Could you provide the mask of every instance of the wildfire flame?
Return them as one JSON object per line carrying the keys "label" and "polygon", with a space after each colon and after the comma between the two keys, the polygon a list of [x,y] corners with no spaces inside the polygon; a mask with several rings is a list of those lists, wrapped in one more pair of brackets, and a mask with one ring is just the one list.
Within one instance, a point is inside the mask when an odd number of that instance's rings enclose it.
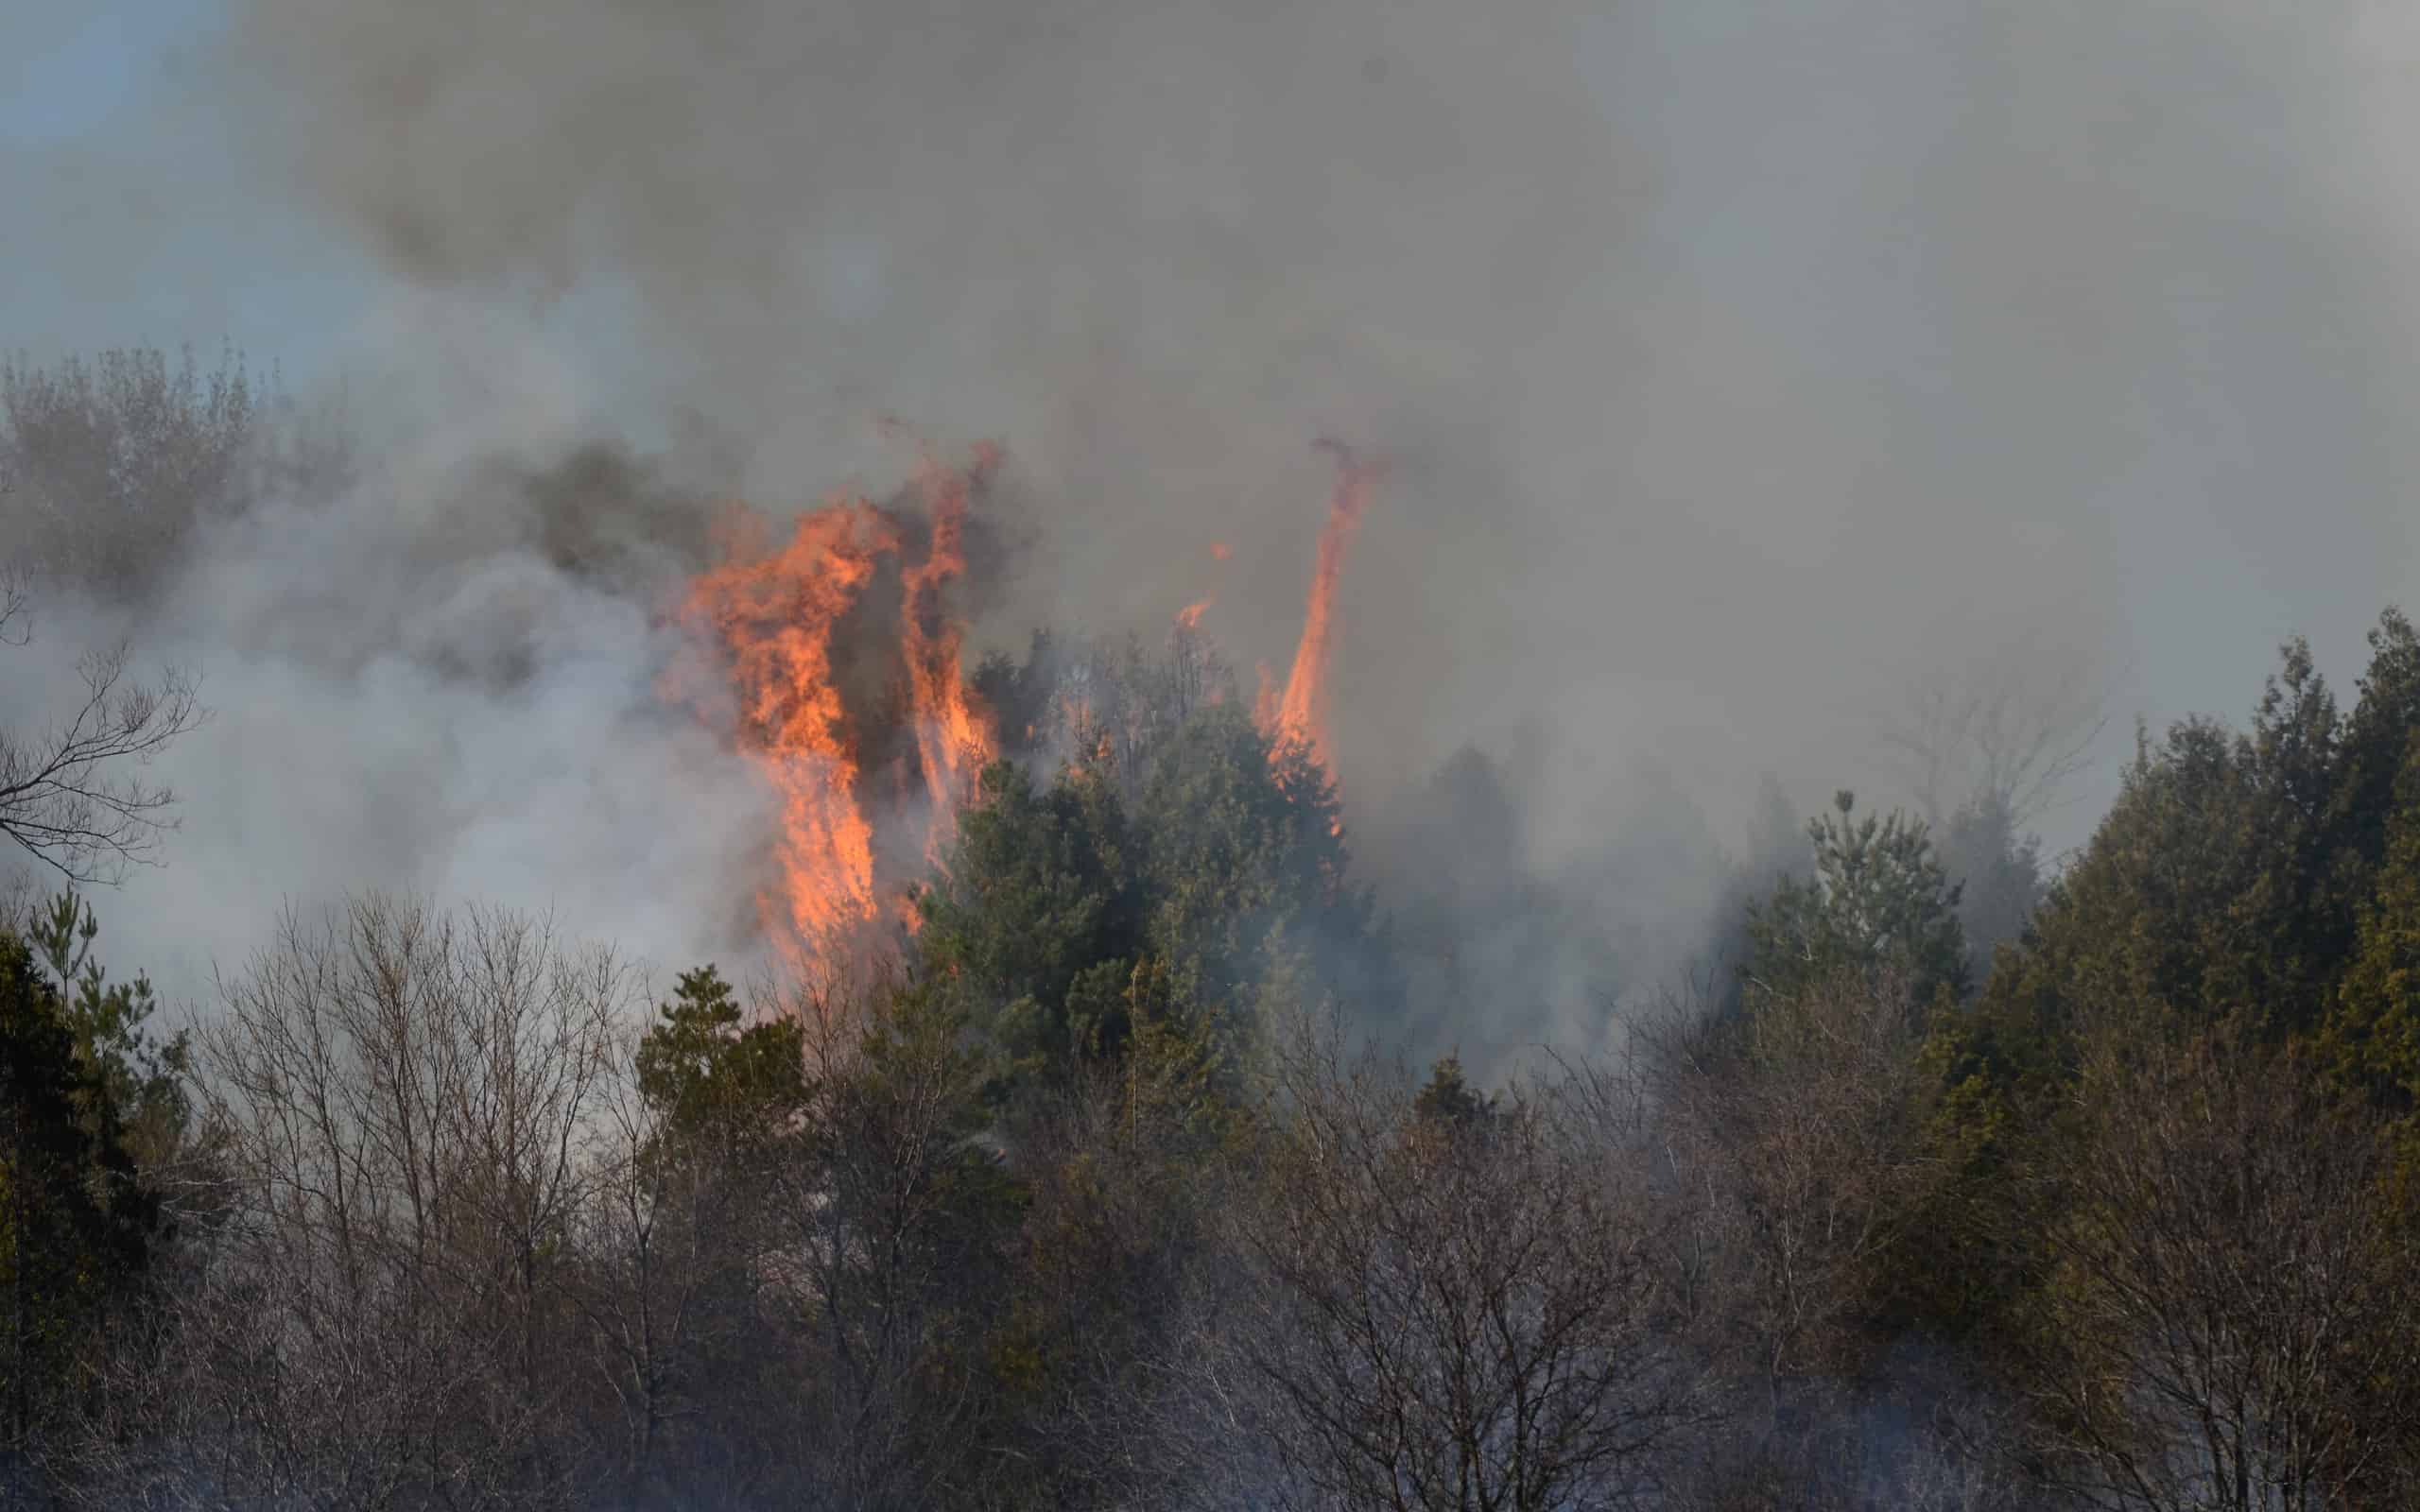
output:
{"label": "wildfire flame", "polygon": [[1317,444],[1335,456],[1339,470],[1328,518],[1320,539],[1303,630],[1286,686],[1279,693],[1266,665],[1261,667],[1255,719],[1275,742],[1305,744],[1322,768],[1334,772],[1327,725],[1330,701],[1329,675],[1335,622],[1335,596],[1346,555],[1381,472],[1376,464],[1361,460],[1342,443],[1324,438]]}
{"label": "wildfire flame", "polygon": [[928,455],[918,476],[931,518],[930,542],[924,561],[903,569],[903,637],[909,675],[910,711],[930,812],[925,850],[927,861],[938,866],[955,831],[957,811],[972,797],[975,774],[998,752],[997,733],[988,714],[970,701],[960,672],[961,627],[944,614],[942,590],[965,573],[964,536],[966,515],[973,493],[999,464],[1001,448],[986,442],[966,470],[949,470]]}
{"label": "wildfire flame", "polygon": [[[772,847],[779,877],[757,899],[767,933],[801,972],[861,958],[887,909],[912,932],[917,920],[901,885],[942,863],[977,774],[1000,749],[992,714],[967,690],[961,663],[963,627],[950,612],[947,590],[968,573],[968,512],[1002,461],[1001,447],[984,444],[964,466],[947,466],[925,448],[908,498],[884,506],[843,498],[803,515],[782,541],[760,516],[738,515],[720,535],[720,562],[692,579],[675,612],[736,703],[737,743],[763,769],[780,799],[782,820]],[[1380,473],[1340,444],[1322,440],[1340,467],[1294,661],[1282,691],[1264,666],[1255,718],[1276,743],[1305,747],[1322,767],[1332,770],[1327,727],[1335,597],[1346,553]],[[1080,744],[1110,737],[1096,726],[1085,689],[1063,690],[1064,714]],[[720,706],[677,674],[668,675],[665,693],[708,711]],[[1181,630],[1192,633],[1214,601],[1206,596],[1177,614]]]}
{"label": "wildfire flame", "polygon": [[[795,965],[860,947],[908,863],[894,854],[903,839],[926,863],[940,860],[976,774],[999,745],[989,713],[971,698],[960,674],[961,630],[944,610],[944,590],[966,572],[965,525],[969,506],[1000,460],[999,447],[986,445],[966,467],[951,469],[927,455],[915,479],[927,521],[922,531],[905,512],[849,498],[801,516],[786,541],[775,545],[763,520],[744,516],[723,533],[722,562],[691,581],[675,615],[715,657],[738,703],[738,743],[763,768],[781,800],[781,827],[773,847],[780,878],[757,902],[768,931]],[[895,637],[865,625],[861,610],[887,572],[895,574],[900,601]],[[901,733],[882,713],[899,708],[909,742],[893,762],[882,763],[884,738]],[[871,701],[851,673],[870,661],[889,687]]]}

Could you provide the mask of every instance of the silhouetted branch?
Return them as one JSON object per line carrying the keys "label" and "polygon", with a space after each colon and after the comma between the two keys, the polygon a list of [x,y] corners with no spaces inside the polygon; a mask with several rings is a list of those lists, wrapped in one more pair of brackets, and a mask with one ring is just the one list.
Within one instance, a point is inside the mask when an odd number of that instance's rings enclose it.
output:
{"label": "silhouetted branch", "polygon": [[[88,884],[118,881],[127,863],[150,861],[163,833],[174,828],[175,791],[127,769],[142,767],[205,718],[194,677],[172,667],[149,683],[129,679],[129,649],[122,644],[85,656],[78,667],[84,694],[70,716],[34,736],[0,730],[0,831],[70,882]],[[30,637],[29,607],[21,578],[0,582],[0,643],[23,646]]]}

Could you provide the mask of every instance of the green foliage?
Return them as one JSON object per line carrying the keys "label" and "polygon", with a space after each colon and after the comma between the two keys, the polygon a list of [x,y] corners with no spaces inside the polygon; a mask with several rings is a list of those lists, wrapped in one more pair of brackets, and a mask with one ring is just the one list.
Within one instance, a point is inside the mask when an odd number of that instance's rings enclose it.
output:
{"label": "green foliage", "polygon": [[942,994],[910,988],[884,994],[860,1034],[854,1057],[834,1073],[817,1109],[820,1159],[854,1169],[865,1161],[876,1177],[852,1194],[871,1198],[869,1216],[877,1227],[896,1225],[908,1211],[932,1220],[917,1236],[942,1254],[973,1258],[968,1246],[985,1245],[1018,1210],[1018,1189],[984,1139],[993,1122],[980,1093],[992,1075],[987,1056],[968,1036],[965,1017]]}
{"label": "green foliage", "polygon": [[1016,765],[1000,762],[983,772],[977,803],[964,815],[947,874],[920,896],[919,950],[928,974],[991,1011],[993,1035],[1011,1059],[1029,1072],[1063,1071],[1080,1056],[1111,1053],[1129,1029],[1117,990],[1143,943],[1143,897],[1132,870],[1132,843],[1116,792],[1097,769],[1069,767],[1045,791]]}
{"label": "green foliage", "polygon": [[60,1003],[85,1071],[106,1087],[108,1103],[119,1118],[128,1146],[141,1164],[158,1165],[177,1157],[190,1131],[191,1110],[184,1085],[190,1069],[189,1036],[182,1031],[164,1042],[155,1042],[146,1028],[158,1005],[147,976],[112,984],[92,950],[100,926],[89,903],[70,889],[32,911],[26,927],[26,940],[58,989]]}
{"label": "green foliage", "polygon": [[2004,1337],[2014,1325],[2016,1310],[2045,1280],[2037,1237],[2045,1216],[2031,1177],[2063,1159],[2057,1127],[2040,1116],[2068,1071],[2059,1044],[2045,1038],[2036,1024],[1985,1001],[1968,1008],[1937,1008],[1916,1055],[1925,1102],[1921,1141],[1924,1157],[1941,1175],[1907,1226],[1907,1260],[1898,1276],[1898,1298],[1906,1321],[1935,1336],[1979,1343]]}
{"label": "green foliage", "polygon": [[2322,1038],[2339,1072],[2398,1112],[2408,1114],[2420,1106],[2420,727],[2411,732],[2385,839],[2377,884],[2360,909],[2356,954],[2340,986],[2336,1008]]}
{"label": "green foliage", "polygon": [[2248,770],[2249,748],[2214,723],[2196,719],[2174,727],[2158,748],[2138,737],[2137,757],[2123,776],[2119,796],[2078,865],[2053,889],[2023,947],[1996,971],[1987,988],[1986,1005],[2004,1013],[2025,1013],[2062,1036],[2082,1018],[2123,1012],[2172,1014],[2204,1022],[2258,1005],[2257,924],[2248,908],[2261,868],[2261,796]]}
{"label": "green foliage", "polygon": [[801,1110],[807,1093],[802,1027],[793,1018],[774,1018],[744,1026],[741,1005],[712,964],[682,974],[672,1002],[660,1006],[660,1021],[645,1035],[634,1058],[640,1093],[663,1115],[666,1131],[675,1138],[706,1138],[725,1147],[779,1130]]}
{"label": "green foliage", "polygon": [[2351,850],[2364,867],[2376,867],[2384,854],[2391,814],[2403,806],[2398,784],[2408,765],[2410,743],[2420,727],[2420,635],[2400,610],[2388,609],[2367,637],[2373,658],[2360,684],[2360,696],[2337,739],[2337,767],[2326,816],[2338,842]]}
{"label": "green foliage", "polygon": [[2046,1302],[2054,1236],[2066,1222],[2060,1176],[2095,1158],[2078,1132],[2103,1093],[2081,1085],[2090,1055],[2138,1058],[2218,1038],[2249,1056],[2311,1038],[2339,1078],[2393,1108],[2408,1108],[2420,1086],[2420,1006],[2411,985],[2420,947],[2420,654],[2408,621],[2389,610],[2370,638],[2375,656],[2355,709],[2342,713],[2302,642],[2289,644],[2244,735],[2202,718],[2178,724],[2157,744],[2142,735],[2118,798],[2076,866],[2053,886],[2021,942],[2004,951],[1975,1011],[1937,1021],[1923,1053],[1945,1092],[1931,1119],[1936,1153],[1959,1173],[1947,1189],[1956,1204],[1926,1227],[1938,1249],[1923,1263],[1937,1291],[1928,1311],[1937,1323],[2003,1334]]}
{"label": "green foliage", "polygon": [[2304,642],[2298,639],[2284,647],[2282,667],[2266,687],[2250,733],[2248,776],[2257,800],[2250,818],[2256,866],[2242,909],[2258,926],[2254,959],[2244,961],[2236,986],[2245,1003],[2244,1025],[2273,1040],[2313,1027],[2350,946],[2351,923],[2347,894],[2361,885],[2345,871],[2360,865],[2356,854],[2342,850],[2347,835],[2336,821],[2342,718]]}
{"label": "green foliage", "polygon": [[1064,766],[1046,788],[1013,764],[988,769],[942,874],[920,895],[919,975],[959,1005],[1006,1060],[995,1097],[1026,1085],[1066,1086],[1086,1065],[1115,1060],[1150,1013],[1190,1026],[1239,1054],[1266,1014],[1384,978],[1370,901],[1345,885],[1347,859],[1332,784],[1302,750],[1272,751],[1265,737],[1232,705],[1204,705],[1155,745],[1130,811],[1112,761],[1086,759]]}
{"label": "green foliage", "polygon": [[[2032,906],[2037,886],[2033,857],[2003,807],[1975,806],[1954,818],[1949,835],[1964,880],[1952,881],[1925,824],[1900,814],[1856,818],[1852,795],[1840,793],[1833,813],[1807,826],[1812,873],[1783,878],[1769,900],[1749,912],[1745,1003],[1750,1011],[1737,1044],[1762,1076],[1778,1079],[1782,1097],[1822,1107],[1830,1088],[1859,1087],[1848,1123],[1872,1143],[1855,1146],[1890,1190],[1866,1215],[1891,1258],[1854,1292],[1864,1329],[1918,1329],[1944,1338],[1986,1335],[2000,1326],[2006,1296],[2028,1280],[2029,1252],[2010,1237],[2007,1176],[2025,1156],[2021,1110],[2044,1063],[2041,1039],[2020,1015],[1969,1005],[1968,917],[1997,934],[2016,928]],[[1854,1191],[1859,1173],[1845,1169],[1826,1176]],[[1980,882],[1984,897],[1971,900],[1965,887]]]}
{"label": "green foliage", "polygon": [[1434,1062],[1428,1081],[1423,1085],[1413,1099],[1413,1111],[1418,1118],[1455,1128],[1478,1125],[1497,1116],[1500,1111],[1495,1094],[1481,1094],[1468,1084],[1458,1055],[1449,1054]]}
{"label": "green foliage", "polygon": [[[2313,948],[2322,954],[2324,978],[2349,971],[2335,987],[2330,1027],[2330,1039],[2400,1034],[2394,1024],[2410,1017],[2409,997],[2397,998],[2407,952],[2420,843],[2420,780],[2411,769],[2420,754],[2420,639],[2404,614],[2390,609],[2368,635],[2373,659],[2360,683],[2360,696],[2340,730],[2336,773],[2323,822],[2327,850],[2314,902],[2325,922]],[[2420,1088],[2420,1057],[2409,1070],[2391,1073],[2407,1092]],[[2383,1066],[2372,1065],[2372,1074],[2389,1074]]]}
{"label": "green foliage", "polygon": [[1350,948],[1370,931],[1370,904],[1346,885],[1347,858],[1334,785],[1301,747],[1274,748],[1237,707],[1220,704],[1201,711],[1170,739],[1144,785],[1136,824],[1144,842],[1144,873],[1152,897],[1148,936],[1152,948],[1174,964],[1187,997],[1205,1005],[1236,1005],[1271,951],[1332,944]]}
{"label": "green foliage", "polygon": [[[1058,731],[1073,757],[1046,781],[1005,762],[987,771],[944,866],[921,896],[912,987],[891,1010],[925,1038],[909,1063],[953,1065],[980,1084],[953,1137],[973,1151],[977,1125],[1008,1149],[1007,1165],[965,1165],[931,1190],[929,1213],[956,1235],[949,1263],[967,1286],[951,1316],[988,1318],[978,1364],[954,1332],[948,1358],[982,1376],[998,1457],[984,1485],[991,1504],[1072,1505],[1101,1472],[1100,1420],[1133,1413],[1154,1388],[1144,1369],[1182,1314],[1185,1285],[1252,1126],[1245,1072],[1268,1022],[1384,975],[1369,899],[1352,892],[1334,787],[1303,750],[1276,750],[1235,704],[1187,700],[1184,667],[1138,670],[1132,653],[1122,662],[1093,658],[1078,689],[1080,709],[1001,662],[988,671],[999,697]],[[1016,1211],[1013,1277],[992,1250]],[[869,1040],[870,1067],[891,1052]],[[945,1023],[966,1036],[943,1046]]]}
{"label": "green foliage", "polygon": [[[1102,1423],[1134,1412],[1155,1388],[1149,1362],[1165,1356],[1191,1279],[1254,1129],[1232,1096],[1221,1045],[1165,1014],[1144,1011],[1123,1060],[1063,1091],[1044,1114],[1024,1125],[1015,1160],[1030,1199],[1017,1239],[1013,1300],[990,1341],[990,1360],[1008,1415],[1000,1503],[1039,1507],[1098,1503],[1098,1468],[1124,1456],[1102,1454]],[[1149,1001],[1149,983],[1136,984],[1135,998]]]}
{"label": "green foliage", "polygon": [[2078,864],[2052,891],[2025,941],[1988,984],[1992,1005],[2055,1036],[2073,1036],[2086,1022],[2118,1014],[2145,1017],[2147,1032],[2187,1031],[2225,1022],[2270,1043],[2317,1032],[2340,1001],[2339,982],[2355,956],[2363,907],[2385,854],[2401,748],[2420,716],[2420,653],[2408,620],[2390,610],[2370,638],[2375,657],[2353,713],[2342,714],[2303,642],[2289,643],[2246,735],[2235,736],[2212,720],[2184,721],[2156,745],[2142,736],[2118,799]]}
{"label": "green foliage", "polygon": [[1753,1003],[1791,999],[1847,974],[1872,981],[1886,973],[1903,974],[1920,1003],[1944,990],[1962,998],[1967,987],[1964,942],[1957,914],[1960,892],[1935,858],[1926,826],[1903,814],[1855,818],[1853,795],[1843,791],[1835,798],[1836,814],[1817,817],[1806,828],[1813,846],[1814,875],[1805,880],[1785,876],[1769,900],[1750,913],[1748,959],[1744,971]]}
{"label": "green foliage", "polygon": [[[22,937],[0,932],[0,1278],[8,1302],[4,1389],[9,1445],[23,1446],[39,1413],[65,1389],[112,1303],[128,1295],[142,1277],[160,1226],[160,1199],[146,1184],[127,1141],[119,1093],[140,1054],[139,1022],[129,989],[102,990],[97,970],[75,979],[94,994],[69,1001]],[[70,904],[45,918],[54,925],[75,918]],[[89,946],[91,930],[71,936]]]}

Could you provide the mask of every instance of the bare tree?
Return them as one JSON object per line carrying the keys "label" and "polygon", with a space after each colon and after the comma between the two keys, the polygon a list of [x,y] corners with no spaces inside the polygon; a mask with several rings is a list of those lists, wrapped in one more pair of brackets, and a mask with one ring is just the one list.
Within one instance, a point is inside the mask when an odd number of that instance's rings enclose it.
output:
{"label": "bare tree", "polygon": [[2023,831],[2058,800],[2062,789],[2084,769],[2091,747],[2106,726],[2106,693],[2091,662],[2076,657],[2064,662],[2037,656],[2030,645],[2017,644],[1988,663],[1936,677],[1911,689],[1901,711],[1883,721],[1882,741],[1905,761],[1908,778],[1929,827],[1938,834],[1962,808],[1991,809],[2004,815],[2011,831]]}
{"label": "bare tree", "polygon": [[2332,1107],[2309,1072],[2283,1056],[2207,1040],[2180,1049],[2136,1040],[2098,1050],[2074,1095],[2084,1141],[2061,1181],[2066,1216],[2046,1238],[2057,1275],[2040,1308],[2036,1362],[2046,1450],[2060,1477],[2093,1505],[2160,1512],[2315,1512],[2319,1508],[2410,1506],[2420,1492],[2420,1320],[2411,1302],[2420,1285],[2420,1241],[2389,1198],[2383,1132],[2368,1119]]}
{"label": "bare tree", "polygon": [[627,1427],[622,1480],[635,1489],[654,1476],[663,1440],[682,1413],[700,1335],[709,1326],[715,1269],[711,1250],[724,1183],[667,1148],[672,1137],[666,1109],[647,1099],[632,1073],[641,1025],[633,1025],[613,1059],[614,1072],[601,1103],[604,1160],[580,1218],[579,1239],[584,1263],[572,1292],[590,1327],[592,1360]]}
{"label": "bare tree", "polygon": [[2106,726],[2106,687],[2088,658],[2047,654],[2021,641],[1982,661],[1914,686],[1899,711],[1882,720],[1882,743],[1899,758],[1937,853],[1961,891],[1958,912],[1966,939],[1969,973],[1978,983],[1987,975],[1998,947],[2021,936],[2048,884],[2034,822],[2064,799],[2065,791],[2085,768],[2093,747]]}
{"label": "bare tree", "polygon": [[[150,683],[129,678],[130,648],[122,644],[83,658],[78,669],[82,691],[68,715],[33,733],[0,730],[0,830],[36,860],[75,884],[117,881],[128,864],[152,860],[164,833],[175,827],[173,789],[144,780],[142,769],[205,717],[192,675],[171,667]],[[31,602],[22,575],[0,575],[0,644],[23,647],[31,638]]]}
{"label": "bare tree", "polygon": [[996,1155],[979,1137],[988,1120],[978,1101],[984,1072],[959,1020],[929,997],[891,983],[849,1002],[798,1007],[814,1086],[796,1160],[779,1174],[780,1220],[785,1228],[774,1283],[803,1327],[811,1364],[791,1410],[815,1474],[803,1495],[806,1504],[876,1512],[966,1501],[988,1406],[979,1371],[983,1332],[1006,1299],[1006,1246],[1014,1224],[1010,1184]]}
{"label": "bare tree", "polygon": [[1201,1360],[1202,1397],[1231,1418],[1228,1433],[1265,1455],[1266,1498],[1290,1507],[1535,1511],[1620,1505],[1652,1486],[1656,1451],[1697,1413],[1702,1372],[1682,1341],[1687,1295],[1663,1204],[1655,1200],[1634,1119],[1587,1116],[1576,1084],[1533,1087],[1504,1105],[1422,1109],[1404,1078],[1371,1062],[1349,1063],[1330,1042],[1294,1054],[1282,1075],[1289,1106],[1267,1153],[1268,1190],[1236,1213],[1236,1273],[1187,1346]]}
{"label": "bare tree", "polygon": [[1633,1041],[1656,1093],[1663,1132],[1684,1164],[1715,1194],[1720,1252],[1732,1284],[1732,1316],[1769,1389],[1793,1379],[1854,1376],[1859,1370],[1861,1315],[1884,1282],[1908,1227],[1945,1175],[1923,1141],[1925,1071],[1917,1058],[1926,1011],[1901,976],[1845,972],[1793,998],[1771,1002],[1745,1022],[1709,1022],[1680,1003],[1637,1023]]}
{"label": "bare tree", "polygon": [[1902,973],[1844,971],[1737,1015],[1711,1015],[1702,1004],[1677,1000],[1634,1019],[1631,1048],[1653,1094],[1655,1126],[1678,1178],[1703,1193],[1696,1231],[1708,1297],[1702,1303],[1723,1371],[1721,1427],[1695,1442],[1675,1505],[1730,1509],[2032,1506],[2012,1468],[2005,1404],[1965,1360],[1907,1327],[1904,1305],[1927,1283],[1923,1270],[1941,1224],[1960,1213],[1955,1163],[1931,1130],[1940,1076],[1923,1058],[1927,1012]]}
{"label": "bare tree", "polygon": [[211,1497],[296,1507],[525,1507],[566,1500],[587,1466],[562,1418],[562,1289],[571,1235],[594,1169],[584,1152],[630,979],[611,955],[566,948],[540,921],[477,909],[459,919],[373,897],[315,922],[289,916],[277,945],[222,989],[222,1013],[200,1033],[200,1069],[229,1173],[228,1214],[189,1250],[147,1390],[129,1383],[114,1440],[152,1450],[99,1482],[105,1491],[147,1476]]}

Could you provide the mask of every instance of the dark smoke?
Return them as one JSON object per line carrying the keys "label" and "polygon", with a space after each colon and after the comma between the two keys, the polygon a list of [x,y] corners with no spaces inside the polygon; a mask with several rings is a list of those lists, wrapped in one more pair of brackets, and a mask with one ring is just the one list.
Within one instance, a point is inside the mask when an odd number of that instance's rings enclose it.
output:
{"label": "dark smoke", "polygon": [[[2375,606],[2415,586],[2401,416],[2414,408],[2399,75],[2413,27],[2386,9],[1827,0],[1778,9],[1739,0],[1269,5],[580,0],[243,0],[159,108],[227,160],[170,183],[100,140],[15,156],[30,207],[63,205],[71,161],[143,190],[36,236],[14,276],[64,301],[135,262],[145,228],[226,226],[228,202],[259,209],[254,278],[344,264],[367,303],[337,344],[382,371],[374,477],[332,508],[231,528],[156,625],[198,650],[221,723],[182,758],[195,802],[166,889],[405,881],[562,902],[682,952],[720,936],[661,919],[748,833],[748,785],[646,704],[644,586],[695,547],[689,503],[735,493],[785,509],[857,480],[879,493],[907,464],[867,420],[895,412],[938,438],[1003,438],[1036,500],[985,637],[1017,646],[1032,626],[1155,632],[1180,605],[1217,593],[1206,625],[1243,667],[1288,654],[1329,478],[1310,439],[1339,434],[1392,464],[1347,576],[1337,676],[1340,762],[1370,856],[1501,853],[1419,837],[1420,796],[1465,746],[1518,776],[1519,876],[1630,956],[1613,974],[1631,986],[1679,960],[1768,770],[1806,812],[1841,784],[1896,801],[1876,731],[1903,689],[2018,639],[2117,679],[2119,730],[2146,688],[2222,712],[2285,631],[2350,652]],[[1597,1000],[1595,966],[1529,988],[1547,1026]],[[2087,828],[2109,765],[2044,826],[2053,856]],[[216,254],[159,273],[170,288],[226,284]],[[227,952],[247,933],[229,918],[194,936]],[[270,765],[312,775],[252,793]]]}

